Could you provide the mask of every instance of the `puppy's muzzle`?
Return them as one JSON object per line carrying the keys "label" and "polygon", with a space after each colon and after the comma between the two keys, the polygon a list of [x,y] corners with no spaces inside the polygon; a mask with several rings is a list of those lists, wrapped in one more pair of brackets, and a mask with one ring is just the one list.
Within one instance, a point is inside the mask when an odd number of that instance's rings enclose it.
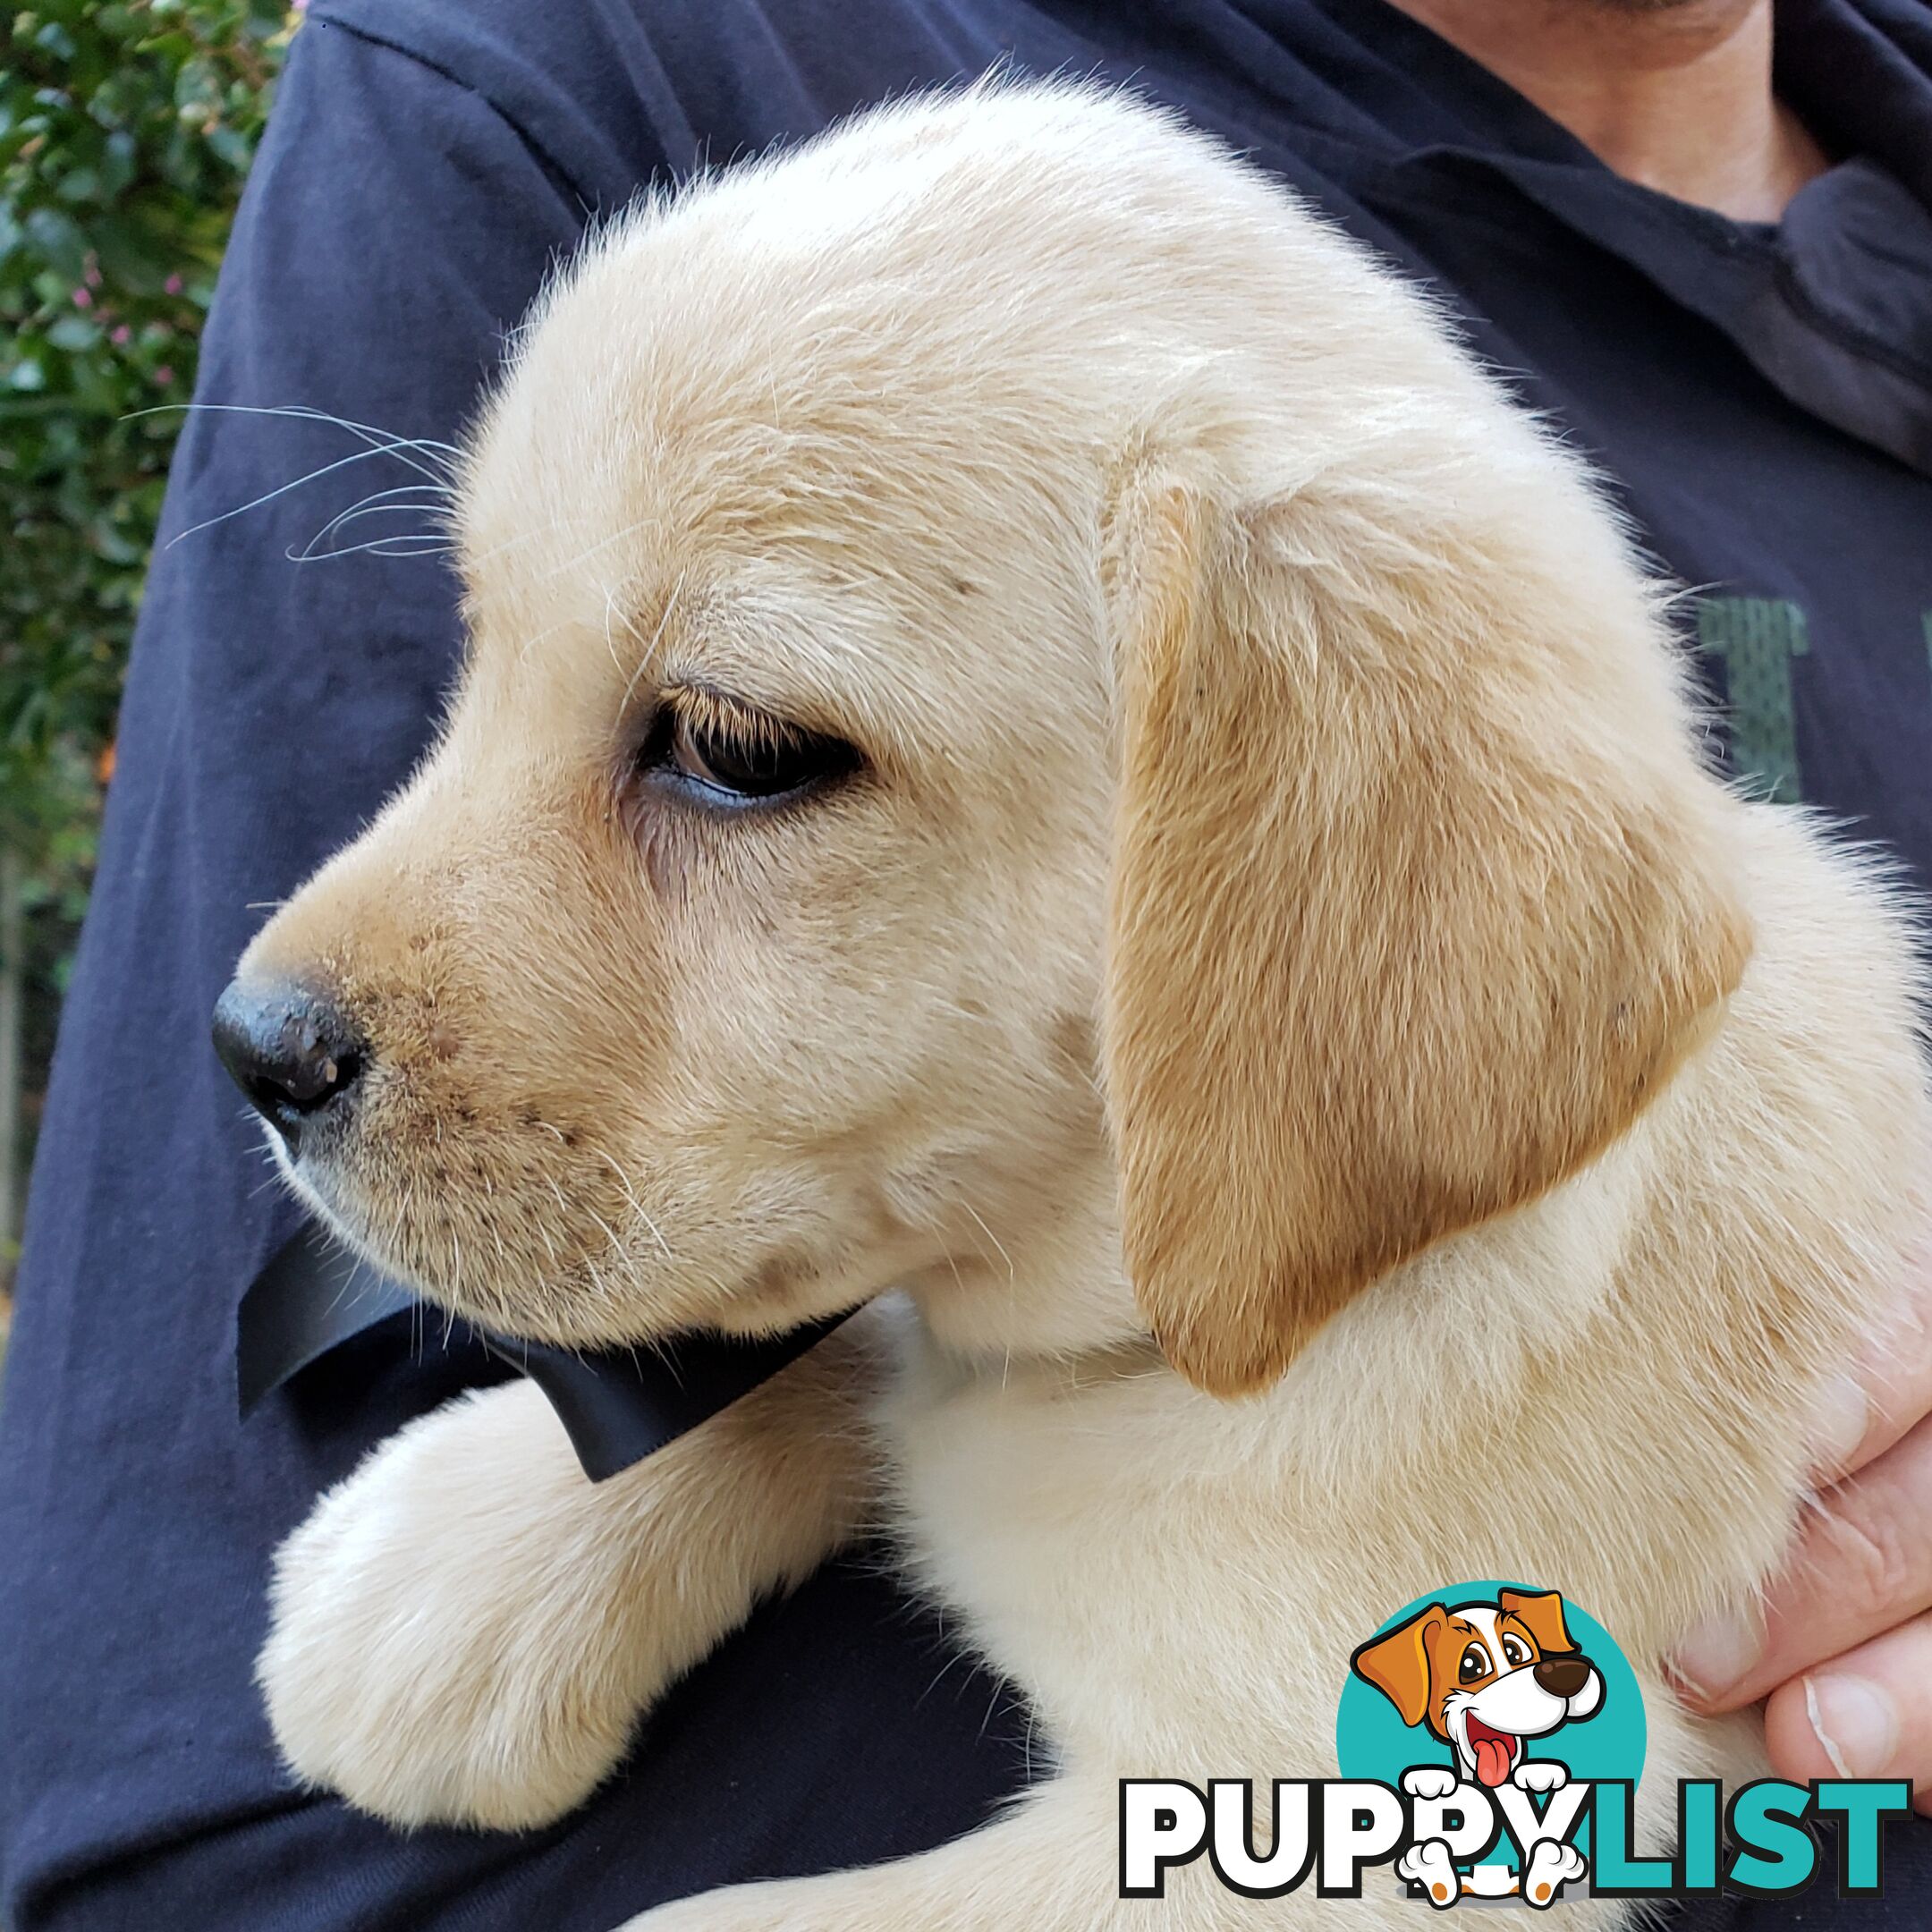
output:
{"label": "puppy's muzzle", "polygon": [[1592,1666],[1587,1658],[1572,1656],[1543,1658],[1534,1665],[1533,1675],[1539,1687],[1557,1697],[1568,1699],[1580,1692],[1590,1678]]}
{"label": "puppy's muzzle", "polygon": [[289,981],[247,982],[238,978],[225,988],[214,1012],[213,1036],[216,1053],[251,1105],[275,1129],[293,1156],[304,1136],[345,1114],[369,1060],[367,1046],[331,997],[313,987]]}

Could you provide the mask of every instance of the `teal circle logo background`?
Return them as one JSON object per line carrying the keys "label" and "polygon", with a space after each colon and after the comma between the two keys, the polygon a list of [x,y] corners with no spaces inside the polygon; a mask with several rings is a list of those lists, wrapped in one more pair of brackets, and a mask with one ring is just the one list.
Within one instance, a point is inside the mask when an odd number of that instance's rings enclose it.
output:
{"label": "teal circle logo background", "polygon": [[[1565,1626],[1580,1651],[1600,1671],[1604,1684],[1603,1700],[1591,1717],[1565,1724],[1552,1734],[1530,1741],[1530,1755],[1563,1763],[1573,1781],[1639,1780],[1645,1758],[1647,1728],[1640,1691],[1634,1673],[1609,1632],[1566,1595],[1563,1598]],[[1403,1771],[1419,1765],[1453,1765],[1452,1749],[1423,1725],[1407,1726],[1388,1698],[1352,1670],[1342,1690],[1337,1714],[1336,1747],[1340,1775],[1343,1779],[1377,1781],[1399,1788]],[[1398,1626],[1431,1605],[1495,1604],[1501,1589],[1541,1592],[1548,1585],[1491,1580],[1445,1586],[1399,1608],[1373,1631],[1361,1631],[1351,1649]]]}

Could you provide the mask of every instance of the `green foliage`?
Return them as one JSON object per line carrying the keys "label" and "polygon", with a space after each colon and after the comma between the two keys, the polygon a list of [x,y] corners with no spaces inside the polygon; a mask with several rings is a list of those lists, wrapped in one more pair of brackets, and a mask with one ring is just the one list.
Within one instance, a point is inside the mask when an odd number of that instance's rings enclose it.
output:
{"label": "green foliage", "polygon": [[110,5],[57,0],[14,17],[0,39],[0,502],[8,543],[0,571],[0,831],[37,851],[70,817],[70,792],[58,750],[106,745],[178,411],[135,413],[189,398],[198,335],[234,206],[265,110],[285,14],[266,0],[157,0]]}
{"label": "green foliage", "polygon": [[[22,855],[30,878],[30,951],[44,997],[55,996],[88,869],[130,637],[180,413],[191,391],[198,339],[223,248],[294,15],[278,0],[51,0],[0,22],[0,839]],[[29,1011],[29,1053],[45,1030]]]}

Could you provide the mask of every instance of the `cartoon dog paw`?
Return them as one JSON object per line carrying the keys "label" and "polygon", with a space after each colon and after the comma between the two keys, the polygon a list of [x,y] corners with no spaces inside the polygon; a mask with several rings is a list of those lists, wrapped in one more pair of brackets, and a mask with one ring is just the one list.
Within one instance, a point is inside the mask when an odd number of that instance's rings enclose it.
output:
{"label": "cartoon dog paw", "polygon": [[1522,1875],[1521,1895],[1525,1902],[1536,1909],[1546,1908],[1559,1895],[1564,1883],[1580,1878],[1587,1873],[1587,1860],[1575,1845],[1546,1840],[1534,1847]]}
{"label": "cartoon dog paw", "polygon": [[[1395,1863],[1397,1876],[1422,1885],[1433,1907],[1441,1911],[1454,1903],[1460,1894],[1460,1881],[1445,1840],[1433,1839],[1411,1846]],[[1442,1796],[1446,1792],[1415,1791],[1409,1780],[1418,1774],[1411,1772],[1404,1776],[1404,1784],[1419,1796]]]}
{"label": "cartoon dog paw", "polygon": [[1526,1759],[1517,1766],[1510,1779],[1513,1784],[1525,1792],[1549,1792],[1561,1789],[1569,1782],[1566,1767],[1554,1759]]}
{"label": "cartoon dog paw", "polygon": [[1457,1775],[1452,1768],[1438,1767],[1414,1767],[1404,1771],[1402,1779],[1402,1790],[1411,1796],[1424,1800],[1437,1800],[1448,1797],[1457,1786]]}

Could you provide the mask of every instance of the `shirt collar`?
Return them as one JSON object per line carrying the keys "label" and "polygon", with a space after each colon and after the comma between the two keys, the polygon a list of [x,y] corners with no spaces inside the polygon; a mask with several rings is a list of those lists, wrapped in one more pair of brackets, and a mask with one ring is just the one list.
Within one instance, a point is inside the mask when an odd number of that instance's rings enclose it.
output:
{"label": "shirt collar", "polygon": [[1499,183],[1647,277],[1665,296],[1716,327],[1775,390],[1811,415],[1927,473],[1932,473],[1932,16],[1905,0],[1779,0],[1774,33],[1778,90],[1840,162],[1799,194],[1778,225],[1740,223],[1620,178],[1529,99],[1385,0],[1240,0],[1254,24],[1270,26],[1319,71],[1324,85],[1301,112],[1339,185],[1385,213],[1418,175],[1450,176],[1467,189]]}

